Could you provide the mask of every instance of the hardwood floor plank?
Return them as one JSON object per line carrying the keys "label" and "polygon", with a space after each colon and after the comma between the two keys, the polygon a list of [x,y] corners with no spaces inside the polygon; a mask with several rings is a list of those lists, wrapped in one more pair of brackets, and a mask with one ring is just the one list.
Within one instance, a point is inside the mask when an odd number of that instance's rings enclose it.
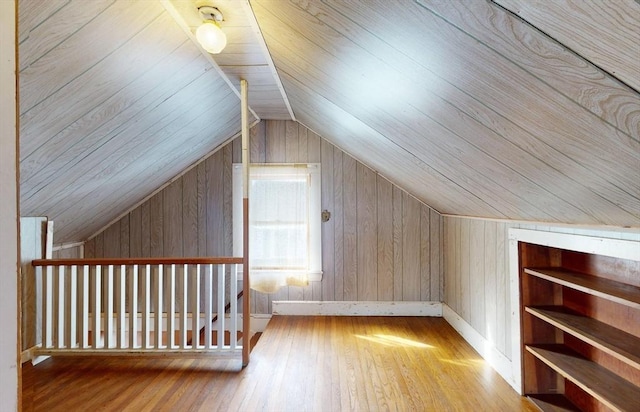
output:
{"label": "hardwood floor plank", "polygon": [[91,410],[122,411],[301,411],[359,411],[370,410],[421,411],[450,410],[535,411],[535,406],[527,399],[518,395],[442,318],[274,316],[252,352],[251,362],[242,370],[239,361],[198,359],[92,358],[52,358],[35,366],[25,365],[23,369],[23,411],[60,411]]}

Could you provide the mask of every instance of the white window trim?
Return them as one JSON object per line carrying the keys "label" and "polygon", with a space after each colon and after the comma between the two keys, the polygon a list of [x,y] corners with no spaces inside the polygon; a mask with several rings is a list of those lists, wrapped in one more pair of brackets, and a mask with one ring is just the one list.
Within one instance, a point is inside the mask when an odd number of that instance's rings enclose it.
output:
{"label": "white window trim", "polygon": [[[321,178],[320,163],[252,163],[250,166],[250,176],[252,170],[259,170],[259,168],[273,168],[278,166],[285,167],[307,167],[308,171],[311,176],[310,202],[312,210],[310,215],[317,217],[310,220],[310,229],[311,235],[309,240],[310,256],[310,270],[306,273],[309,281],[322,281],[321,226]],[[243,193],[242,188],[243,183],[242,174],[242,164],[234,163],[232,177],[233,199],[233,252],[234,256],[242,256],[243,235],[242,224],[243,220],[242,211],[242,197]],[[300,273],[299,271],[288,271],[293,274]],[[249,206],[251,209],[251,198],[249,198]],[[242,272],[242,267],[239,268],[240,272]],[[268,271],[260,271],[264,273]]]}

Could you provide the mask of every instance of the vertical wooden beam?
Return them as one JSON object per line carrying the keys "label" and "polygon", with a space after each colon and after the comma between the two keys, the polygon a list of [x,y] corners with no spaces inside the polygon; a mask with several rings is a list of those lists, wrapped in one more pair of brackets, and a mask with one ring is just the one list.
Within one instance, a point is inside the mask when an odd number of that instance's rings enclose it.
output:
{"label": "vertical wooden beam", "polygon": [[248,82],[242,78],[241,83],[241,118],[243,178],[243,292],[243,339],[242,362],[243,366],[248,365],[250,352],[250,296],[249,289],[250,285],[249,270],[249,174],[249,154],[248,150],[249,140],[248,115]]}
{"label": "vertical wooden beam", "polygon": [[21,398],[21,368],[19,360],[21,344],[21,336],[19,326],[21,322],[19,264],[20,250],[18,186],[19,179],[18,156],[18,141],[19,119],[17,113],[19,105],[17,86],[17,0],[0,1],[0,47],[2,54],[0,61],[0,129],[0,178],[3,182],[0,186],[0,225],[3,229],[0,233],[0,280],[2,284],[0,291],[0,329],[7,334],[0,342],[0,397],[6,410],[17,410],[20,406]]}

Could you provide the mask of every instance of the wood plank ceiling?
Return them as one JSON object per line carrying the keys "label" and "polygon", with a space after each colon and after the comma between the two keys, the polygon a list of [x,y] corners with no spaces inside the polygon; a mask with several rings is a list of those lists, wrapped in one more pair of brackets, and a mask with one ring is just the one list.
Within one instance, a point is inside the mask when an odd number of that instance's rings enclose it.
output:
{"label": "wood plank ceiling", "polygon": [[19,0],[19,38],[21,215],[47,215],[56,222],[56,243],[84,240],[240,131],[238,79],[249,78],[251,108],[258,119],[296,119],[440,212],[449,214],[550,222],[640,227],[640,5],[632,0],[565,1],[471,0],[462,2],[442,0],[251,0],[215,0],[226,18],[222,25],[230,41],[222,55],[207,55],[194,43],[192,32],[198,19],[193,0]]}
{"label": "wood plank ceiling", "polygon": [[[485,0],[465,1],[431,0],[403,1],[369,0],[335,1],[301,1],[253,0],[253,8],[298,120],[399,184],[442,213],[551,222],[638,226],[640,214],[640,98],[633,79],[638,70],[638,42],[640,6],[631,0],[598,1],[599,7],[579,7],[584,1],[534,2],[526,8],[548,22],[546,35],[499,5]],[[584,57],[553,39],[559,26],[565,31],[560,38],[597,39],[600,45]],[[609,74],[587,59],[609,62]],[[616,73],[627,73],[626,84],[611,75]],[[615,54],[618,60],[609,60],[600,50]]]}

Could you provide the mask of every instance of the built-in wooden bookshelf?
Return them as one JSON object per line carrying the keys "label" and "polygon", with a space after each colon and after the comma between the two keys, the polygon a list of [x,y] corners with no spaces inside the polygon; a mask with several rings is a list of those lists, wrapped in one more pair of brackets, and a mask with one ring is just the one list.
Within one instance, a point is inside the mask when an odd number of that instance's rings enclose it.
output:
{"label": "built-in wooden bookshelf", "polygon": [[600,411],[604,410],[625,411],[640,411],[640,243],[631,244],[630,253],[612,252],[603,238],[601,251],[580,251],[524,242],[518,244],[520,277],[522,349],[522,376],[523,390],[542,411]]}

